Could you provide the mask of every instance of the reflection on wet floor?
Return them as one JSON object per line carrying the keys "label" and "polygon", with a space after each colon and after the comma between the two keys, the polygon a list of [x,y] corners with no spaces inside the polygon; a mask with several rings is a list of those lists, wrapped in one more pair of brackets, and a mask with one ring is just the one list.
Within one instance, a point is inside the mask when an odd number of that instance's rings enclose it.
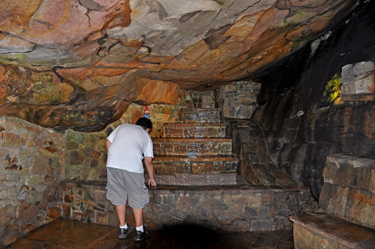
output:
{"label": "reflection on wet floor", "polygon": [[141,248],[151,248],[155,249],[168,248],[184,249],[191,248],[203,248],[207,249],[212,248],[218,249],[231,248],[252,248],[265,249],[267,248],[290,249],[294,248],[292,231],[256,232],[248,232],[244,233],[234,232],[219,232],[197,226],[189,225],[182,225],[170,227],[164,230],[151,232],[150,237],[141,242],[133,242],[135,232],[133,231],[129,234],[127,239],[121,240],[117,239],[118,229],[114,227],[85,223],[69,220],[59,219],[38,229],[19,239],[6,248],[29,248],[46,248],[50,249],[55,248],[61,249],[76,248],[95,248],[99,249],[112,248],[126,249]]}

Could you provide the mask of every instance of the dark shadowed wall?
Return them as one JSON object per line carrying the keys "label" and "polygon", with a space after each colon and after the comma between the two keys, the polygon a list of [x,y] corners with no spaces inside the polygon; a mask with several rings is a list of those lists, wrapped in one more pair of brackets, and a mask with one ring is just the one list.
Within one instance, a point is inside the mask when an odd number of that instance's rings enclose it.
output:
{"label": "dark shadowed wall", "polygon": [[361,61],[375,61],[375,1],[370,1],[359,5],[350,17],[335,29],[323,34],[321,38],[300,50],[285,60],[275,65],[257,79],[262,85],[258,99],[259,107],[253,117],[263,125],[270,148],[270,156],[277,165],[294,178],[297,182],[310,188],[314,196],[317,200],[323,183],[322,173],[327,155],[340,152],[365,157],[375,157],[375,102],[344,103],[336,105],[329,104],[321,99],[327,83],[335,74],[341,74],[342,67],[348,64],[354,64]]}

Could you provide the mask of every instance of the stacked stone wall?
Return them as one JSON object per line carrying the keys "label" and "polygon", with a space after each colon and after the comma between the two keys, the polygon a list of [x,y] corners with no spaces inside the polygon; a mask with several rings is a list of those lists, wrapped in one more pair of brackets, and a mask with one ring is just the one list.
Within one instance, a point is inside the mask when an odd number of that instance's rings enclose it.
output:
{"label": "stacked stone wall", "polygon": [[[144,207],[143,222],[149,229],[161,229],[166,226],[181,224],[195,224],[225,231],[265,231],[291,229],[293,224],[289,221],[289,216],[306,211],[312,211],[315,206],[308,191],[295,189],[286,191],[279,189],[269,189],[265,187],[255,187],[247,185],[247,186],[208,187],[196,189],[189,187],[161,187],[149,190],[150,202]],[[67,181],[62,184],[62,192],[64,196],[63,212],[69,218],[106,225],[118,226],[118,221],[114,207],[105,198],[106,191],[104,182],[77,182]],[[134,219],[131,208],[127,207],[127,222],[134,226]]]}
{"label": "stacked stone wall", "polygon": [[65,147],[65,134],[55,132],[52,130],[43,128],[17,118],[1,117],[0,120],[0,244],[6,245],[14,241],[19,237],[40,226],[60,217],[60,206],[61,202],[59,192],[59,185],[61,181],[65,179],[66,156]]}
{"label": "stacked stone wall", "polygon": [[218,104],[221,112],[221,116],[227,118],[250,119],[254,111],[258,106],[257,99],[260,89],[261,84],[250,81],[241,81],[236,83],[223,86],[219,88],[217,97],[218,99]]}

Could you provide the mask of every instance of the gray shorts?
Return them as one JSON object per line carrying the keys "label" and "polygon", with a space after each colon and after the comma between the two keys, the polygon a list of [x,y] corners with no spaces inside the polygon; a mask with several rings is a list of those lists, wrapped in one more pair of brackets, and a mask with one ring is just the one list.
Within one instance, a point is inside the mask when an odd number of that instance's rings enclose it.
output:
{"label": "gray shorts", "polygon": [[142,209],[149,201],[148,189],[145,185],[144,173],[136,173],[114,168],[107,167],[107,192],[106,197],[112,204],[117,206],[126,204],[127,200],[130,207],[136,209]]}

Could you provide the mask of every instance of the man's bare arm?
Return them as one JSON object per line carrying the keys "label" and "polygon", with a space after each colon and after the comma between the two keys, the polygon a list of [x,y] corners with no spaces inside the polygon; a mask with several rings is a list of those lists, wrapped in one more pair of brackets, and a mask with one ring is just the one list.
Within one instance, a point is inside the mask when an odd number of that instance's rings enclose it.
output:
{"label": "man's bare arm", "polygon": [[149,176],[148,185],[151,186],[156,186],[156,182],[154,178],[154,169],[153,158],[151,157],[145,157],[144,160]]}
{"label": "man's bare arm", "polygon": [[111,141],[107,139],[105,144],[106,146],[107,151],[108,151],[111,144]]}

